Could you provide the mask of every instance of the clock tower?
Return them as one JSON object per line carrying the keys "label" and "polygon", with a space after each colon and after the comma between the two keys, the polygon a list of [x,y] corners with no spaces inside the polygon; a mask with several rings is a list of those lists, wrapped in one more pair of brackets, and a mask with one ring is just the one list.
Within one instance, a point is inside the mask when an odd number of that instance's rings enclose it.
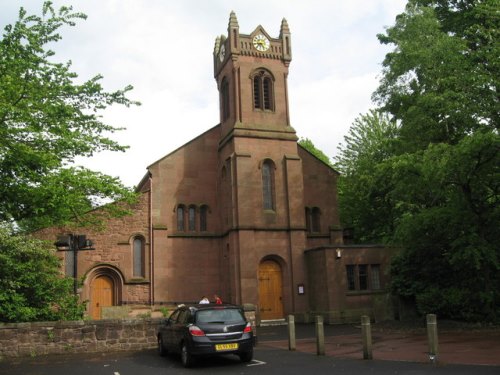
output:
{"label": "clock tower", "polygon": [[291,47],[291,37],[287,21],[283,19],[281,25],[279,38],[272,38],[260,24],[251,34],[241,34],[235,13],[231,11],[227,36],[223,35],[216,38],[213,55],[214,65],[214,73],[220,96],[221,143],[223,144],[233,137],[241,136],[250,137],[254,136],[266,138],[296,140],[295,132],[290,124],[287,85],[288,68],[292,58]]}
{"label": "clock tower", "polygon": [[300,311],[306,307],[306,298],[296,299],[293,286],[304,281],[303,251],[306,247],[303,165],[298,146],[296,133],[290,122],[287,81],[289,66],[292,58],[291,45],[291,36],[287,21],[283,18],[278,38],[272,37],[260,24],[249,34],[241,34],[235,13],[231,11],[227,34],[216,38],[213,54],[214,74],[219,92],[220,114],[218,149],[218,203],[222,236],[221,256],[222,282],[227,289],[226,293],[236,302],[252,301],[259,306],[260,319],[272,319],[283,318],[284,311]]}

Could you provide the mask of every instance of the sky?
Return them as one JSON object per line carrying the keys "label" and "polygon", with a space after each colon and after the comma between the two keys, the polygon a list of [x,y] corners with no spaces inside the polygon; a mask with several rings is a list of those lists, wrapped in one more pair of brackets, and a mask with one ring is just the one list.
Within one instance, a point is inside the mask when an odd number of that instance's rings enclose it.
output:
{"label": "sky", "polygon": [[[147,171],[148,166],[219,123],[218,91],[213,73],[213,52],[216,36],[227,33],[230,12],[235,11],[241,34],[250,34],[259,24],[273,37],[278,38],[282,18],[287,20],[291,33],[292,60],[289,68],[288,85],[291,122],[299,137],[309,139],[329,157],[333,157],[355,119],[375,106],[371,97],[379,82],[384,56],[392,47],[380,44],[376,36],[394,23],[396,15],[403,12],[406,0],[173,0],[53,0],[54,6],[71,5],[74,11],[83,12],[88,16],[87,20],[79,20],[75,27],[63,27],[60,31],[63,39],[50,47],[56,52],[54,60],[61,62],[72,61],[72,69],[82,83],[98,74],[103,74],[102,86],[109,92],[131,84],[134,88],[127,97],[142,102],[141,106],[126,107],[117,105],[107,109],[102,115],[105,122],[125,129],[112,135],[113,140],[130,147],[124,152],[102,152],[87,160],[78,159],[79,164],[121,179],[124,184],[131,187],[138,184]],[[5,25],[14,23],[21,5],[31,14],[41,14],[43,0],[0,0],[0,27],[2,34]]]}

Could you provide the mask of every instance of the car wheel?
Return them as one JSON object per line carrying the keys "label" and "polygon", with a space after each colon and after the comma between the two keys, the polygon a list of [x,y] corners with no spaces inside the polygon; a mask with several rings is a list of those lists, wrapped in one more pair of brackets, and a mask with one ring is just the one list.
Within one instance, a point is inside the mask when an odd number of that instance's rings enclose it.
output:
{"label": "car wheel", "polygon": [[161,335],[159,335],[158,338],[157,342],[158,344],[158,354],[161,356],[166,356],[167,354],[167,350],[164,345],[163,340]]}
{"label": "car wheel", "polygon": [[250,362],[253,358],[253,350],[249,350],[251,351],[244,352],[239,354],[240,360],[243,362]]}
{"label": "car wheel", "polygon": [[194,359],[193,355],[189,353],[188,349],[185,343],[182,344],[181,353],[181,360],[184,367],[187,368],[191,367],[194,363]]}

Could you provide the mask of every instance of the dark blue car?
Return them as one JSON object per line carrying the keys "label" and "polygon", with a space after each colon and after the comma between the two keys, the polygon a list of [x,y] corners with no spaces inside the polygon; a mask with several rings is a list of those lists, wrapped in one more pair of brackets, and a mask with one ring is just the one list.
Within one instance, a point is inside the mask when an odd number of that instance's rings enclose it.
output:
{"label": "dark blue car", "polygon": [[164,321],[160,325],[157,337],[159,354],[163,356],[170,352],[180,353],[182,362],[185,367],[192,366],[197,357],[224,354],[237,354],[244,363],[252,360],[253,356],[254,337],[251,325],[246,319],[241,306],[226,304],[201,304],[199,305],[182,305],[178,308]]}

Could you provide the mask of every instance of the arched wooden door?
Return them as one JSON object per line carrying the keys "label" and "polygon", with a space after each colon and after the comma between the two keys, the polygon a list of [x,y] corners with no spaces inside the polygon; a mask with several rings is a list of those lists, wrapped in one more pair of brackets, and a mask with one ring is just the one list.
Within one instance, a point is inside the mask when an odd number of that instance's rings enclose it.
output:
{"label": "arched wooden door", "polygon": [[114,286],[113,282],[111,278],[107,276],[99,276],[92,281],[91,292],[91,297],[90,301],[91,309],[91,313],[92,319],[96,320],[101,319],[101,312],[103,307],[113,306],[113,292]]}
{"label": "arched wooden door", "polygon": [[276,262],[271,260],[265,260],[259,266],[259,300],[260,320],[266,320],[279,319],[283,318],[282,287],[282,273],[280,265]]}

